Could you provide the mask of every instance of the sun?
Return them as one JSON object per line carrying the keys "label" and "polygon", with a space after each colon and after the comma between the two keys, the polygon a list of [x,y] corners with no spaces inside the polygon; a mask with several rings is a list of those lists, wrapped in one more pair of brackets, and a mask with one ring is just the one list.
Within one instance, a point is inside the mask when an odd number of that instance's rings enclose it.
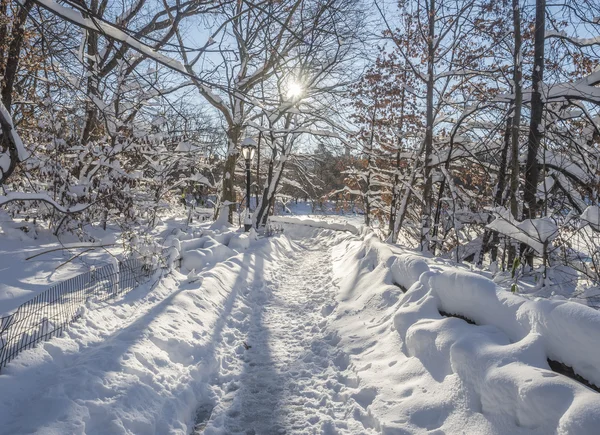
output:
{"label": "sun", "polygon": [[287,98],[290,99],[294,100],[298,99],[303,95],[304,91],[304,90],[303,86],[299,83],[295,81],[290,81],[287,86]]}

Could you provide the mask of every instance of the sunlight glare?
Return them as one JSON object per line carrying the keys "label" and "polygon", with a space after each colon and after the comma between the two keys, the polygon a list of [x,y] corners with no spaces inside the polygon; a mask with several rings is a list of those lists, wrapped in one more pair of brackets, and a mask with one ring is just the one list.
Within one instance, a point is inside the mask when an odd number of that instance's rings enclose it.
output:
{"label": "sunlight glare", "polygon": [[288,85],[287,93],[287,97],[290,99],[297,99],[301,97],[303,93],[304,90],[301,84],[297,82],[293,81],[291,81]]}

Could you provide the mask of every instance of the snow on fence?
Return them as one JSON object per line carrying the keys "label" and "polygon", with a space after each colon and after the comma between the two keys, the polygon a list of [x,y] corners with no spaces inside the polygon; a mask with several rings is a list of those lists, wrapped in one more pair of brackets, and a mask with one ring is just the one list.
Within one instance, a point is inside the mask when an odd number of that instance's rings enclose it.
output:
{"label": "snow on fence", "polygon": [[[19,306],[15,312],[0,319],[0,369],[17,356],[21,351],[32,348],[41,341],[45,341],[55,336],[60,336],[65,328],[80,317],[87,301],[103,301],[128,292],[146,281],[161,267],[167,265],[169,261],[149,263],[139,258],[129,258],[118,262],[118,266],[110,264],[89,271],[57,284]],[[162,259],[169,259],[169,253],[167,248],[161,255]]]}

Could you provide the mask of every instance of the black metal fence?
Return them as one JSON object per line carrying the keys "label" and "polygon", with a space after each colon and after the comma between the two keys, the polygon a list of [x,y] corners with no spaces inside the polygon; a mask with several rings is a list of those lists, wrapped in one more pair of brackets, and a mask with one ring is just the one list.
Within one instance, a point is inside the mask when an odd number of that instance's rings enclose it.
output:
{"label": "black metal fence", "polygon": [[0,318],[0,369],[13,359],[22,351],[33,347],[38,343],[60,335],[67,326],[80,317],[84,306],[89,300],[102,301],[127,292],[147,281],[150,276],[159,268],[164,265],[164,259],[168,250],[163,250],[161,262],[150,263],[139,258],[131,258],[118,262],[118,269],[112,263],[87,272],[55,285],[19,306],[17,310],[8,316]]}

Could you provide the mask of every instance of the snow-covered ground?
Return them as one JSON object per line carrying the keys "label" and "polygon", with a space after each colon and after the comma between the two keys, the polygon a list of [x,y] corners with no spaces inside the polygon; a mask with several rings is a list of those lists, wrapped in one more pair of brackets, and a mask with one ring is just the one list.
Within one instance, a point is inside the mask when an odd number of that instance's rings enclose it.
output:
{"label": "snow-covered ground", "polygon": [[331,202],[325,202],[321,208],[309,202],[299,201],[298,202],[290,201],[280,211],[279,215],[282,217],[300,217],[308,219],[322,220],[344,224],[348,224],[358,228],[364,225],[365,221],[365,215],[360,213],[349,211],[336,210],[335,204]]}
{"label": "snow-covered ground", "polygon": [[46,232],[37,233],[36,239],[18,230],[11,233],[4,233],[0,230],[0,317],[14,311],[17,307],[53,285],[77,275],[89,271],[91,267],[107,264],[111,255],[117,255],[121,250],[118,245],[89,249],[94,245],[108,245],[115,241],[112,235],[108,236],[104,243],[100,237],[96,243],[79,243],[75,237],[63,238],[59,244],[56,237]]}
{"label": "snow-covered ground", "polygon": [[[56,434],[256,434],[498,434],[597,434],[600,423],[600,394],[549,369],[547,357],[565,363],[593,383],[600,384],[600,313],[571,302],[531,301],[496,288],[492,281],[440,261],[379,242],[371,233],[342,222],[319,221],[313,216],[303,222],[280,218],[284,233],[260,239],[233,231],[212,231],[205,227],[167,239],[182,253],[182,268],[152,281],[109,303],[89,304],[83,317],[63,335],[20,355],[0,372],[0,434],[31,433]],[[439,311],[461,315],[477,322],[475,326],[455,317],[443,317]]]}
{"label": "snow-covered ground", "polygon": [[[34,229],[30,222],[27,226],[32,229],[27,233],[11,227],[25,225],[12,223],[10,228],[7,224],[9,218],[0,212],[0,318],[14,311],[18,306],[58,283],[88,271],[94,267],[99,267],[111,262],[113,257],[119,257],[123,251],[123,242],[131,246],[130,240],[124,241],[118,228],[109,228],[105,231],[88,225],[85,229],[87,234],[94,241],[82,242],[74,235],[61,235],[59,239],[46,229],[38,228]],[[186,218],[171,217],[159,223],[148,238],[161,243],[177,228],[187,229]],[[196,224],[190,229],[208,227],[210,223]]]}
{"label": "snow-covered ground", "polygon": [[[539,279],[539,273],[527,273],[513,277],[510,269],[503,271],[496,265],[485,264],[481,269],[469,263],[458,264],[452,260],[453,256],[447,254],[443,257],[423,257],[427,262],[465,269],[492,279],[500,286],[510,291],[514,282],[520,294],[530,298],[541,297],[556,300],[569,300],[600,309],[600,288],[586,276],[571,267],[559,263],[547,268],[547,279]],[[336,228],[359,232],[364,231],[364,214],[338,209],[333,202],[325,202],[320,208],[309,202],[297,202],[291,201],[280,207],[280,214],[272,222],[299,222],[295,219],[303,219],[307,225],[315,225],[309,221],[326,221],[331,229],[334,224]],[[507,221],[498,220],[492,227],[508,227],[503,233],[512,234],[518,230],[522,240],[533,246],[540,245],[532,238],[547,240],[556,236],[556,226],[545,219],[540,219],[533,222],[525,222],[520,224],[522,228],[507,225]],[[590,260],[594,253],[589,250],[597,245],[587,242],[595,237],[591,231],[584,229],[588,237],[571,236],[570,241],[584,259]],[[584,217],[594,225],[598,218],[597,207],[589,207]],[[383,228],[371,228],[383,239],[387,238],[387,231]],[[480,240],[472,244],[473,252],[477,252],[480,247]],[[591,266],[591,263],[581,262],[580,267],[584,269]],[[407,246],[411,243],[404,238],[400,243]],[[406,252],[401,249],[397,252]],[[536,236],[528,236],[529,233]]]}
{"label": "snow-covered ground", "polygon": [[[443,433],[504,434],[595,434],[600,426],[600,396],[592,390],[550,370],[547,357],[565,363],[596,384],[600,383],[600,370],[597,366],[600,330],[600,314],[592,309],[570,302],[531,301],[498,288],[486,278],[380,242],[370,234],[362,240],[350,239],[335,245],[333,266],[339,271],[340,303],[335,311],[343,315],[334,325],[343,338],[340,345],[355,346],[354,363],[369,368],[360,374],[367,386],[370,378],[379,393],[371,408],[382,426],[397,427],[399,433],[419,433],[438,430]],[[478,323],[473,325],[454,317],[444,317],[441,312],[460,315]],[[397,285],[407,289],[406,294],[399,291]]]}

